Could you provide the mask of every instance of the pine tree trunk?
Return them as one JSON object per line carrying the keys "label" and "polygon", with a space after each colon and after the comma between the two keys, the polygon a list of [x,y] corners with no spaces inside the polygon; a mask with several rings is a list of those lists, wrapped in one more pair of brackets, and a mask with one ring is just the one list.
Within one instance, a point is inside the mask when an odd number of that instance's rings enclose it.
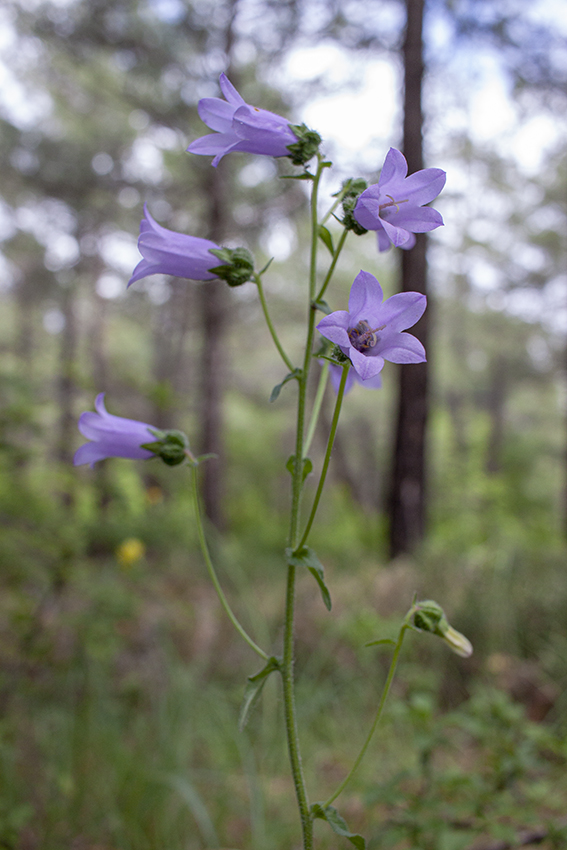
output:
{"label": "pine tree trunk", "polygon": [[[425,528],[425,495],[426,475],[425,460],[428,401],[428,363],[401,365],[392,482],[389,508],[390,518],[390,557],[412,551],[423,539]],[[403,150],[411,173],[423,168],[422,133],[422,83],[424,71],[423,54],[423,24],[424,0],[406,0],[407,20],[403,51],[405,76]],[[417,291],[427,295],[426,264],[426,234],[417,234],[416,246],[408,251],[402,251],[402,291]],[[427,311],[411,332],[427,347],[427,333],[431,308],[430,303]]]}

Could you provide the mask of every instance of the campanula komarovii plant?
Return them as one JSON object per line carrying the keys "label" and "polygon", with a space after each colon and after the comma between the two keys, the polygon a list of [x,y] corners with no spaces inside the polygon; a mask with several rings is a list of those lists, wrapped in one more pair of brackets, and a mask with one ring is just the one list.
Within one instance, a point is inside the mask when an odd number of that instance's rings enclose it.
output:
{"label": "campanula komarovii plant", "polygon": [[378,243],[380,251],[388,250],[392,245],[408,249],[416,243],[414,233],[430,231],[444,224],[440,213],[431,208],[422,206],[436,198],[445,185],[446,173],[439,168],[429,168],[421,170],[407,177],[408,165],[403,153],[391,147],[385,160],[378,183],[370,186],[359,195],[354,211],[354,218],[364,229],[377,231]]}
{"label": "campanula komarovii plant", "polygon": [[[393,644],[389,670],[380,696],[376,693],[377,712],[361,747],[357,739],[352,767],[331,794],[323,777],[317,793],[324,802],[310,802],[302,765],[295,686],[295,601],[297,581],[309,574],[317,583],[324,605],[331,610],[331,595],[321,560],[308,543],[322,496],[345,395],[356,382],[370,388],[380,388],[385,360],[406,365],[425,361],[426,353],[419,339],[405,331],[419,321],[426,307],[426,296],[413,291],[396,294],[384,301],[381,286],[371,272],[361,270],[352,284],[347,310],[332,311],[327,302],[333,277],[349,232],[362,235],[368,230],[377,231],[381,250],[392,245],[410,248],[417,232],[432,230],[444,222],[438,212],[423,206],[438,195],[446,179],[441,169],[426,169],[407,177],[407,164],[400,151],[389,150],[378,184],[368,187],[364,178],[348,178],[325,213],[321,215],[319,197],[321,177],[332,164],[319,152],[320,138],[315,132],[265,110],[247,105],[223,73],[219,82],[225,99],[205,98],[199,102],[199,115],[214,132],[190,144],[189,152],[212,156],[215,167],[228,152],[238,151],[289,159],[304,169],[285,177],[301,180],[310,188],[310,257],[304,280],[304,345],[298,352],[294,333],[290,350],[280,337],[262,284],[270,262],[257,272],[249,250],[222,248],[207,240],[171,232],[157,224],[145,208],[138,245],[143,256],[129,283],[156,272],[197,280],[223,279],[232,287],[250,281],[255,285],[262,312],[285,371],[269,397],[274,404],[281,393],[296,385],[296,434],[286,468],[291,476],[290,510],[287,540],[282,549],[282,593],[284,600],[280,646],[263,650],[236,617],[222,589],[209,548],[200,509],[199,466],[206,457],[192,457],[186,436],[177,431],[160,431],[147,424],[107,414],[101,394],[96,401],[96,413],[83,413],[79,421],[79,431],[91,441],[76,451],[75,464],[90,463],[109,457],[146,458],[157,456],[170,465],[183,464],[191,469],[196,532],[205,565],[224,611],[242,639],[262,660],[262,669],[250,675],[244,688],[240,725],[244,727],[269,675],[281,678],[284,725],[292,780],[305,850],[315,848],[314,821],[320,819],[359,850],[366,848],[365,838],[350,829],[333,804],[351,780],[371,742],[389,692],[406,631],[428,631],[441,638],[457,653],[466,657],[472,650],[466,638],[450,626],[441,608],[433,600],[413,601],[394,641],[381,637],[366,644]],[[328,426],[320,417],[329,371],[335,391],[333,415]],[[310,459],[309,452],[316,430],[322,434],[325,449],[322,459]],[[323,364],[316,386],[309,378],[315,355]],[[331,255],[325,270],[317,252],[322,242]],[[323,337],[316,353],[316,327]],[[334,214],[342,203],[343,220]]]}

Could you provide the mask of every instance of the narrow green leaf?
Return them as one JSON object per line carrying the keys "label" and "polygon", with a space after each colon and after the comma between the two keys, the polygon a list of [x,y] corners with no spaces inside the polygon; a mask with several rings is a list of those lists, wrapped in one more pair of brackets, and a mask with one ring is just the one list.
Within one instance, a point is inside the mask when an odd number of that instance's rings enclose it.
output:
{"label": "narrow green leaf", "polygon": [[324,299],[319,300],[314,302],[314,306],[320,311],[327,315],[328,315],[332,312],[330,307]]}
{"label": "narrow green leaf", "polygon": [[288,373],[281,383],[275,386],[272,390],[269,400],[270,403],[274,402],[280,395],[281,390],[286,383],[293,379],[297,379],[301,373],[301,369],[294,369],[293,372]]}
{"label": "narrow green leaf", "polygon": [[255,675],[248,677],[240,712],[239,723],[239,730],[242,731],[248,721],[251,710],[258,700],[269,675],[273,672],[280,669],[280,661],[275,657],[270,657],[264,667]]}
{"label": "narrow green leaf", "polygon": [[303,172],[297,175],[280,175],[281,179],[309,180],[314,180],[314,175],[309,172]]}
{"label": "narrow green leaf", "polygon": [[320,803],[316,803],[311,806],[311,814],[313,818],[323,819],[328,823],[335,834],[346,838],[359,850],[366,850],[366,841],[361,835],[353,833],[350,831],[346,822],[338,812],[336,808],[332,806],[324,806]]}
{"label": "narrow green leaf", "polygon": [[384,638],[385,639],[380,639],[366,643],[365,646],[368,647],[378,645],[391,645],[395,646],[397,642],[392,639]]}
{"label": "narrow green leaf", "polygon": [[323,225],[319,225],[318,232],[319,237],[323,242],[328,249],[332,256],[334,256],[334,247],[333,242],[332,235],[328,229]]}
{"label": "narrow green leaf", "polygon": [[302,566],[308,569],[315,579],[320,589],[323,601],[329,612],[332,607],[332,603],[330,593],[326,585],[324,577],[324,568],[314,551],[310,547],[304,546],[300,550],[295,552],[291,549],[286,549],[286,555],[288,564],[295,566]]}

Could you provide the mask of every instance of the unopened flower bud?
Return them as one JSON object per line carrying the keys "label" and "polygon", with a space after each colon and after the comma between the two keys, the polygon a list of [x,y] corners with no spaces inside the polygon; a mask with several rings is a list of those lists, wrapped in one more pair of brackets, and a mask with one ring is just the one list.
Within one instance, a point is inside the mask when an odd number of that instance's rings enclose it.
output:
{"label": "unopened flower bud", "polygon": [[288,155],[294,165],[303,165],[313,158],[317,153],[322,140],[320,135],[315,131],[309,129],[305,124],[295,125],[290,124],[289,127],[297,139],[297,142],[287,145]]}
{"label": "unopened flower bud", "polygon": [[342,205],[344,216],[342,222],[343,226],[357,235],[364,235],[368,231],[354,217],[353,213],[359,197],[362,192],[367,189],[367,182],[361,178],[350,178],[343,182],[342,192],[344,192]]}
{"label": "unopened flower bud", "polygon": [[453,651],[462,657],[469,657],[473,652],[472,644],[465,636],[453,628],[449,623],[442,608],[434,600],[425,600],[415,604],[416,609],[413,617],[414,625],[418,630],[430,632],[442,638]]}
{"label": "unopened flower bud", "polygon": [[235,249],[224,248],[218,249],[210,249],[210,253],[217,257],[221,261],[221,265],[211,268],[210,271],[217,275],[221,279],[227,282],[229,286],[238,286],[244,284],[252,278],[254,271],[254,261],[251,253],[245,248],[240,247]]}

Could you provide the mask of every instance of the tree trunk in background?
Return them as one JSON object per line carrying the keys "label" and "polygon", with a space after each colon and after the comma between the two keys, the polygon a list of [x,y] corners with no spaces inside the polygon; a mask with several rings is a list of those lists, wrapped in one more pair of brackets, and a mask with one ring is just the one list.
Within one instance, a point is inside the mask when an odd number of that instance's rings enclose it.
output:
{"label": "tree trunk in background", "polygon": [[504,427],[508,377],[507,363],[505,358],[497,355],[492,362],[487,407],[490,419],[490,431],[488,441],[485,470],[488,475],[500,472],[502,468],[502,453],[504,445]]}
{"label": "tree trunk in background", "polygon": [[[202,334],[202,344],[199,371],[200,426],[199,453],[214,453],[218,457],[208,461],[202,466],[202,493],[205,515],[221,531],[225,524],[222,501],[223,483],[223,410],[222,403],[227,361],[225,346],[227,311],[229,292],[225,281],[214,280],[199,286],[199,311]],[[206,237],[219,244],[223,243],[228,215],[226,183],[226,170],[230,163],[223,162],[223,170],[212,168],[206,172],[204,192],[209,199],[208,231]]]}
{"label": "tree trunk in background", "polygon": [[[390,557],[412,551],[423,539],[425,527],[425,452],[427,408],[428,363],[399,366],[400,379],[393,470],[389,509],[390,519]],[[404,103],[403,151],[408,163],[410,174],[423,168],[422,133],[422,83],[424,71],[423,54],[423,24],[424,0],[406,0],[407,20],[403,49],[405,86]],[[418,234],[415,248],[402,252],[402,291],[417,291],[427,295],[426,266],[426,234]],[[427,331],[431,307],[429,306],[424,316],[410,331],[427,347]]]}

